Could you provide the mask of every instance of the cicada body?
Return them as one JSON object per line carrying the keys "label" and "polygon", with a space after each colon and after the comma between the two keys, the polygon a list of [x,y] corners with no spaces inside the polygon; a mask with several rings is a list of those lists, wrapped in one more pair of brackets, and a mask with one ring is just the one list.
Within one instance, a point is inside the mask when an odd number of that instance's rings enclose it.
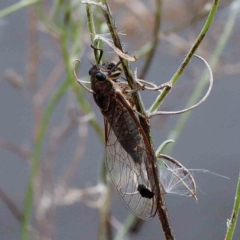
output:
{"label": "cicada body", "polygon": [[155,184],[152,176],[153,172],[152,166],[149,162],[149,158],[153,157],[149,143],[136,115],[133,110],[131,104],[130,97],[123,93],[123,85],[117,81],[121,74],[121,70],[116,64],[107,62],[108,63],[93,65],[89,72],[91,79],[91,86],[93,93],[94,100],[99,107],[104,117],[105,129],[106,164],[107,169],[113,184],[125,204],[134,215],[145,220],[151,219],[156,213],[158,198],[158,190],[157,183]]}

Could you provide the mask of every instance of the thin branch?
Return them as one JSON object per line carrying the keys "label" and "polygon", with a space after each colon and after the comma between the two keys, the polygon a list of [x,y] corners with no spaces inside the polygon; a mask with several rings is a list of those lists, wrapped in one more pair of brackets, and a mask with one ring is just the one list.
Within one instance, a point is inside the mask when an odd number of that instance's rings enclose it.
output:
{"label": "thin branch", "polygon": [[39,61],[40,57],[40,51],[38,37],[38,28],[37,30],[38,18],[37,11],[35,6],[30,6],[28,10],[29,10],[29,17],[28,21],[29,27],[29,42],[28,46],[29,50],[27,62],[26,66],[27,78],[27,82],[32,88],[37,86],[38,68]]}
{"label": "thin branch", "polygon": [[111,183],[109,183],[107,184],[106,193],[106,197],[104,203],[100,209],[100,222],[98,230],[98,240],[112,240],[113,238],[113,236],[110,222],[111,216],[110,210],[111,206],[111,197],[112,193],[111,188]]}
{"label": "thin branch", "polygon": [[76,70],[76,63],[79,62],[80,64],[80,60],[76,59],[76,61],[75,59],[72,65],[72,67],[73,73],[75,78],[78,83],[79,84],[87,91],[90,93],[94,93],[95,92],[91,89],[90,89],[83,84],[84,81],[80,80],[77,75]]}
{"label": "thin branch", "polygon": [[[69,165],[68,169],[65,171],[64,175],[60,176],[59,181],[62,186],[67,188],[69,185],[72,179],[74,178],[76,170],[79,168],[80,161],[82,158],[84,154],[86,147],[87,140],[88,134],[88,124],[89,120],[84,117],[80,117],[80,123],[78,133],[78,138],[79,138],[76,145],[77,146],[75,151],[73,159]],[[62,135],[61,138],[63,137]]]}
{"label": "thin branch", "polygon": [[[217,10],[219,0],[214,0],[211,10],[205,23],[200,33],[192,47],[177,71],[176,72],[171,79],[172,86],[174,86],[183,72],[193,56],[198,47],[204,38],[208,30],[212,23]],[[156,111],[162,103],[165,98],[170,91],[170,90],[171,89],[167,88],[162,91],[162,92],[157,98],[150,108],[149,112],[152,113]]]}
{"label": "thin branch", "polygon": [[[171,228],[169,219],[167,209],[163,195],[161,184],[158,180],[158,183],[152,183],[152,185],[159,184],[159,201],[157,210],[160,222],[161,222],[164,234],[166,239],[170,240],[174,239],[174,235]],[[105,5],[107,10],[101,10],[104,16],[110,32],[115,46],[122,51],[123,51],[122,45],[116,28],[114,22],[111,11],[110,7],[107,0],[102,0],[102,4]],[[128,82],[132,89],[136,89],[137,87],[133,77],[127,61],[123,59],[119,56],[125,76]],[[139,117],[140,123],[148,139],[150,144],[151,150],[154,153],[150,127],[148,120],[145,118]],[[134,92],[132,95],[136,105],[137,111],[146,116],[145,110],[143,104],[140,99],[138,92]],[[154,154],[151,155],[155,158],[150,160],[152,165],[152,169],[155,173],[155,176],[158,176],[157,160]]]}
{"label": "thin branch", "polygon": [[57,91],[54,96],[51,100],[43,116],[43,118],[39,127],[35,143],[33,157],[31,163],[31,167],[29,179],[25,197],[24,212],[24,218],[22,224],[22,239],[28,239],[28,235],[27,228],[28,225],[30,220],[31,210],[33,202],[34,186],[34,180],[37,173],[39,169],[40,162],[40,158],[43,144],[45,133],[47,129],[51,116],[54,110],[56,105],[63,95],[68,87],[69,87],[69,78],[67,78],[65,82],[60,87]]}
{"label": "thin branch", "polygon": [[[171,227],[165,202],[162,192],[161,182],[160,184],[159,180],[157,183],[152,183],[153,185],[155,184],[159,184],[159,201],[157,210],[158,214],[163,230],[166,239],[170,240],[174,239],[174,235]],[[117,47],[122,51],[123,51],[119,36],[118,35],[112,16],[111,12],[110,7],[107,0],[103,0],[102,2],[107,6],[108,12],[102,11],[106,21],[115,45]],[[136,84],[132,75],[132,73],[127,62],[125,61],[120,57],[119,56],[125,75],[125,76],[131,88],[136,89]],[[152,140],[151,135],[151,130],[147,119],[140,117],[139,119],[141,125],[145,132],[150,144],[151,150],[154,153]],[[140,99],[139,95],[137,92],[132,94],[133,96],[134,101],[136,105],[137,111],[144,115],[146,115],[143,104]],[[154,154],[151,155],[155,158],[150,160],[152,165],[152,171],[155,171],[155,175],[158,176],[157,161]]]}
{"label": "thin branch", "polygon": [[[0,198],[3,203],[4,203],[11,212],[20,223],[23,221],[24,217],[23,213],[21,212],[15,204],[1,188],[0,189]],[[29,232],[30,231],[35,238],[40,240],[39,233],[33,227],[29,226],[27,227]]]}
{"label": "thin branch", "polygon": [[[237,17],[240,9],[235,5],[233,5],[230,12],[228,20],[227,20],[223,31],[221,37],[220,35],[219,40],[213,53],[209,61],[209,63],[213,71],[215,70],[218,63],[220,57],[229,39],[234,28]],[[207,75],[205,71],[202,76],[199,82],[198,88],[196,88],[185,107],[189,107],[196,103],[207,84]],[[181,116],[176,125],[170,133],[168,138],[174,139],[176,142],[179,137],[181,132],[189,117],[191,112],[189,112]],[[173,146],[169,146],[167,150],[167,154],[170,154],[172,150]]]}
{"label": "thin branch", "polygon": [[25,150],[19,146],[9,141],[3,140],[5,139],[0,139],[0,146],[1,148],[5,148],[13,152],[18,155],[22,158],[28,161],[30,161],[31,155],[31,153]]}
{"label": "thin branch", "polygon": [[[105,164],[105,159],[102,159],[101,164],[100,177],[100,181],[103,186],[104,186],[106,194],[106,197],[102,208],[100,208],[99,230],[98,239],[101,240],[112,239],[112,232],[110,224],[110,220],[111,216],[110,211],[111,205],[110,207],[111,197],[111,190],[109,184],[107,180],[107,176]],[[86,4],[87,20],[88,24],[88,28],[91,40],[92,46],[96,46],[97,48],[92,48],[95,50],[94,51],[95,61],[97,62],[99,57],[97,49],[98,47],[98,43],[95,39],[96,34],[94,22],[91,5],[90,4]],[[93,93],[94,93],[92,89],[87,88],[77,77],[76,73],[75,72],[75,66],[73,66],[74,71],[74,75],[78,83],[85,88],[88,92]],[[101,3],[97,3],[98,6],[104,11],[105,11],[104,5]],[[88,3],[88,1],[82,1],[82,3]]]}
{"label": "thin branch", "polygon": [[[94,22],[92,11],[92,8],[90,4],[86,4],[87,21],[88,23],[88,31],[89,31],[92,44],[94,45],[94,39],[96,34]],[[95,48],[94,50],[95,60],[97,63],[98,56],[98,52]],[[84,1],[81,2],[84,3]]]}
{"label": "thin branch", "polygon": [[209,75],[210,75],[209,80],[209,87],[206,93],[202,99],[197,103],[193,105],[190,107],[186,108],[182,110],[176,111],[157,111],[153,113],[148,115],[149,119],[150,118],[157,115],[174,115],[184,113],[189,111],[197,107],[205,101],[208,97],[212,89],[213,85],[213,74],[211,68],[205,59],[197,55],[193,55],[200,59],[204,62],[207,68]]}
{"label": "thin branch", "polygon": [[24,217],[22,213],[18,208],[12,201],[4,191],[0,188],[0,198],[2,201],[7,207],[19,222],[22,222]]}
{"label": "thin branch", "polygon": [[[163,31],[163,35],[167,35],[166,36],[172,33],[176,33],[181,31],[185,29],[190,25],[194,25],[193,24],[198,22],[203,19],[209,14],[209,10],[210,4],[208,1],[202,8],[202,9],[195,14],[194,15],[191,19],[189,19],[185,22],[179,24],[175,26],[170,28]],[[235,0],[230,0],[226,1],[222,1],[219,4],[218,8],[219,10],[225,7],[227,7]]]}
{"label": "thin branch", "polygon": [[84,4],[88,4],[100,7],[103,11],[107,11],[107,8],[104,6],[105,5],[100,2],[99,3],[94,1],[88,0],[82,0],[83,5]]}
{"label": "thin branch", "polygon": [[155,13],[154,22],[153,35],[153,39],[151,45],[151,47],[147,54],[144,66],[143,67],[140,76],[141,79],[144,79],[147,73],[155,55],[157,48],[159,44],[159,36],[161,23],[162,7],[162,0],[155,0]]}
{"label": "thin branch", "polygon": [[0,18],[7,16],[7,15],[17,11],[20,9],[36,3],[40,0],[31,0],[25,1],[27,0],[22,0],[6,8],[1,10],[0,13]]}
{"label": "thin branch", "polygon": [[46,79],[45,83],[41,86],[40,86],[38,90],[35,94],[34,98],[37,100],[39,105],[43,104],[44,101],[47,100],[52,91],[56,88],[56,84],[58,81],[60,77],[64,72],[65,71],[63,62],[61,59],[55,66],[49,75]]}
{"label": "thin branch", "polygon": [[238,217],[238,216],[240,209],[240,174],[239,172],[239,177],[238,181],[237,188],[236,192],[234,205],[231,217],[231,219],[228,219],[227,222],[227,227],[228,227],[226,235],[224,239],[225,240],[232,240],[236,225]]}
{"label": "thin branch", "polygon": [[[163,197],[161,183],[160,185],[159,180],[157,184],[159,183],[159,204],[157,209],[159,218],[162,225],[164,234],[166,239],[174,239],[174,237],[169,221],[168,217],[167,208]],[[118,47],[122,52],[122,46],[113,20],[110,8],[108,1],[104,0],[106,1],[102,1],[105,5],[107,7],[107,11],[102,11],[106,21],[114,43],[116,47]],[[127,62],[125,61],[120,57],[119,57],[127,80],[130,86],[134,89],[136,89],[136,83],[134,82],[132,74],[130,70]],[[147,119],[145,118],[140,117],[140,122],[151,144],[152,152],[153,152],[151,135],[149,124]],[[145,116],[145,111],[143,105],[140,100],[138,93],[136,92],[137,93],[133,93],[133,96],[138,112],[143,113]],[[155,173],[155,176],[158,176],[158,171],[156,163],[156,158],[154,157],[154,159],[151,159],[152,169]]]}

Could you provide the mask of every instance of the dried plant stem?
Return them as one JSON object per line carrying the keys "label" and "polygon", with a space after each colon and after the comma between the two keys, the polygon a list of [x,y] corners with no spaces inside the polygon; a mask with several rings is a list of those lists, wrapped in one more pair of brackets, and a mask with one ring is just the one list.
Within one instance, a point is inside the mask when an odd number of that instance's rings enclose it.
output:
{"label": "dried plant stem", "polygon": [[[203,19],[208,15],[208,7],[207,7],[209,3],[207,2],[202,8],[202,10],[198,11],[191,19],[187,19],[187,21],[179,24],[175,26],[165,30],[162,33],[166,36],[167,36],[172,33],[176,33],[181,31],[185,29],[191,25],[198,22]],[[230,5],[234,0],[229,0],[225,1],[221,1],[219,4],[218,8],[219,10],[226,7]]]}
{"label": "dried plant stem", "polygon": [[[111,187],[110,183],[107,180],[107,176],[104,156],[102,160],[100,175],[100,182],[105,186],[106,196],[105,201],[101,209],[100,210],[99,228],[98,233],[99,231],[98,238],[100,240],[104,240],[108,239],[109,240],[113,239],[111,227],[110,222],[111,216],[110,212],[111,206],[111,198],[112,194]],[[92,43],[94,44],[94,38],[96,33],[95,30],[91,8],[91,7],[88,3],[86,9],[87,10],[88,22],[89,30],[91,38]],[[98,52],[100,52],[95,49],[94,50],[95,60],[97,61],[99,57]]]}
{"label": "dried plant stem", "polygon": [[[91,5],[87,4],[86,5],[87,20],[88,22],[88,29],[89,31],[92,44],[94,45],[94,38],[96,34],[94,23],[92,11],[92,9]],[[95,60],[97,63],[98,56],[98,52],[95,48],[94,51]],[[97,45],[96,47],[98,47]]]}
{"label": "dried plant stem", "polygon": [[28,10],[29,12],[29,18],[28,22],[29,26],[29,49],[28,58],[26,66],[27,77],[27,81],[32,88],[35,88],[36,86],[38,74],[39,55],[39,51],[38,32],[37,27],[38,21],[38,17],[36,9],[36,8],[35,4],[34,6],[30,6]]}
{"label": "dried plant stem", "polygon": [[29,223],[31,214],[31,210],[33,201],[34,185],[34,180],[37,174],[39,167],[40,163],[40,159],[42,148],[45,133],[51,116],[54,110],[56,105],[61,98],[62,96],[65,92],[69,85],[69,79],[67,79],[64,83],[58,90],[50,102],[44,114],[40,127],[39,127],[34,150],[33,157],[31,163],[31,168],[30,173],[29,180],[25,197],[25,201],[23,213],[24,213],[24,218],[22,224],[22,240],[28,239],[28,234],[27,227]]}
{"label": "dried plant stem", "polygon": [[[28,235],[27,226],[29,225],[33,201],[34,187],[34,180],[37,176],[40,164],[40,159],[45,135],[50,119],[55,108],[57,104],[67,90],[71,87],[76,95],[78,101],[82,109],[85,113],[90,114],[91,112],[91,108],[89,104],[85,101],[83,96],[83,92],[79,91],[77,84],[74,79],[72,71],[72,60],[75,56],[79,54],[80,49],[76,47],[76,42],[71,45],[72,49],[69,48],[68,27],[71,27],[63,25],[61,31],[56,31],[56,33],[59,33],[58,39],[60,39],[61,48],[67,74],[66,80],[64,82],[59,88],[51,100],[44,113],[40,124],[38,128],[31,165],[30,175],[25,197],[24,212],[24,218],[22,224],[22,239],[24,240],[28,239]],[[95,118],[90,119],[90,123],[99,136],[103,142],[103,133],[101,128]],[[39,4],[40,17],[42,17],[44,22],[48,27],[53,25],[49,21],[43,14],[41,7]],[[75,31],[73,33],[75,42],[78,41],[79,30],[75,26],[71,26]],[[57,14],[61,14],[60,10]],[[58,27],[55,28],[58,29]]]}
{"label": "dried plant stem", "polygon": [[[115,46],[121,50],[123,52],[122,44],[121,43],[116,27],[115,27],[110,7],[107,0],[103,0],[102,3],[106,8],[106,10],[102,10],[102,12],[104,16],[110,32],[112,38]],[[132,73],[128,65],[128,62],[123,59],[120,57],[119,57],[125,76],[128,82],[132,89],[136,89],[136,84],[132,75]],[[137,111],[143,114],[145,113],[145,110],[140,98],[139,94],[136,91],[134,94],[133,92],[133,97],[136,104]],[[145,120],[145,124],[144,122],[144,119],[140,118],[142,119],[141,124],[148,125]],[[149,132],[151,132],[149,131],[146,133],[149,137]]]}
{"label": "dried plant stem", "polygon": [[[4,191],[0,188],[0,198],[2,202],[6,205],[11,212],[19,222],[19,223],[23,223],[22,222],[24,218],[24,215],[22,213],[15,204]],[[29,225],[28,228],[27,226],[29,232],[36,238],[34,239],[40,239],[39,234],[36,229]]]}
{"label": "dried plant stem", "polygon": [[206,60],[201,57],[197,55],[193,55],[198,58],[202,61],[203,61],[208,71],[209,75],[209,86],[207,91],[200,101],[184,109],[176,111],[155,111],[154,113],[150,114],[148,114],[149,119],[150,118],[157,115],[175,115],[185,113],[190,111],[202,104],[208,97],[209,96],[213,86],[213,74],[210,66]]}
{"label": "dried plant stem", "polygon": [[[182,73],[192,57],[193,57],[194,53],[206,34],[210,26],[211,25],[217,10],[218,4],[218,0],[215,0],[210,11],[207,19],[203,28],[193,46],[184,60],[182,64],[172,78],[173,85],[174,85]],[[151,108],[150,108],[149,112],[153,112],[157,109],[158,109],[161,104],[169,92],[170,88],[165,88],[155,101]],[[132,229],[135,224],[136,220],[135,218],[131,218],[131,216],[129,216],[126,221],[124,225],[125,228],[125,224],[129,229]],[[172,139],[176,140],[175,135],[170,135],[169,138]],[[184,114],[181,118],[184,118],[185,116],[189,116],[190,112]],[[189,107],[193,105],[196,101],[196,100],[190,104],[186,105]],[[173,145],[170,145],[167,149],[171,148],[172,150]],[[202,84],[206,85],[206,81],[202,82]],[[170,151],[167,151],[167,154],[170,154]],[[132,220],[132,224],[128,223]],[[200,86],[195,90],[198,91],[199,87]],[[203,88],[201,88],[201,93],[203,90]],[[185,121],[182,121],[183,125]],[[179,133],[180,135],[180,130]]]}
{"label": "dried plant stem", "polygon": [[25,1],[27,0],[22,0],[6,8],[1,10],[0,13],[0,18],[7,16],[7,15],[12,13],[15,12],[20,9],[36,3],[40,0],[31,0]]}
{"label": "dried plant stem", "polygon": [[[160,183],[159,189],[160,193],[159,200],[159,202],[157,210],[160,221],[162,225],[163,231],[166,239],[172,240],[174,237],[172,229],[170,225],[170,223],[164,198],[162,192],[162,188]],[[122,45],[115,26],[114,23],[110,7],[107,0],[102,0],[101,5],[104,7],[101,7],[104,16],[114,43],[114,45],[122,51],[123,51]],[[128,65],[128,62],[123,59],[120,56],[119,59],[120,59],[125,76],[130,86],[134,89],[136,89],[136,84],[132,75],[132,73]],[[152,147],[152,143],[151,132],[149,124],[147,119],[145,118],[140,117],[140,123],[144,130],[150,142]],[[137,109],[141,114],[146,115],[144,107],[137,92],[133,93],[133,98]],[[156,176],[158,176],[157,163],[157,161],[155,157],[152,161],[154,161],[153,171],[155,171]],[[83,2],[91,4],[91,2],[85,1]],[[151,151],[154,152],[153,147]]]}
{"label": "dried plant stem", "polygon": [[12,201],[5,192],[1,189],[0,190],[0,198],[1,200],[8,208],[19,222],[21,223],[23,219],[23,215],[22,213]]}
{"label": "dried plant stem", "polygon": [[[210,67],[211,66],[213,72],[216,67],[219,59],[229,39],[234,28],[235,22],[240,10],[239,7],[235,6],[237,7],[232,7],[232,11],[230,13],[228,20],[227,20],[223,31],[221,37],[220,37],[215,49],[209,62]],[[205,72],[200,79],[198,86],[193,93],[186,105],[186,108],[191,106],[195,104],[201,95],[207,84],[207,73]],[[168,137],[171,139],[174,139],[174,141],[177,141],[187,121],[191,113],[192,112],[187,112],[180,117],[176,125],[170,133]],[[174,145],[170,145],[165,151],[167,154],[171,154]]]}
{"label": "dried plant stem", "polygon": [[25,160],[30,161],[31,155],[32,154],[28,151],[24,149],[12,142],[8,141],[4,139],[0,139],[0,148],[4,148],[9,150],[13,152]]}
{"label": "dried plant stem", "polygon": [[111,216],[110,217],[111,199],[112,192],[111,189],[111,183],[107,183],[106,188],[106,192],[105,199],[106,199],[103,205],[100,209],[100,218],[99,223],[100,221],[98,232],[98,240],[109,240],[113,239],[113,235],[110,222]]}
{"label": "dried plant stem", "polygon": [[[111,188],[107,180],[106,176],[107,176],[105,164],[105,159],[103,158],[101,162],[100,178],[99,180],[105,187],[106,197],[104,202],[101,208],[100,207],[99,220],[98,239],[101,240],[109,240],[113,238],[112,236],[112,232],[110,224],[110,220],[111,216],[110,217],[111,199]],[[94,44],[94,38],[96,34],[93,16],[92,11],[92,7],[90,4],[86,4],[87,20],[88,24],[88,28],[92,44],[96,46],[96,44]],[[97,63],[98,59],[98,52],[94,47],[94,52],[95,60]]]}
{"label": "dried plant stem", "polygon": [[155,54],[159,43],[159,36],[161,23],[162,5],[162,0],[155,0],[155,12],[153,34],[153,38],[150,49],[149,50],[147,53],[146,59],[140,75],[140,79],[145,79],[145,77],[153,60]]}

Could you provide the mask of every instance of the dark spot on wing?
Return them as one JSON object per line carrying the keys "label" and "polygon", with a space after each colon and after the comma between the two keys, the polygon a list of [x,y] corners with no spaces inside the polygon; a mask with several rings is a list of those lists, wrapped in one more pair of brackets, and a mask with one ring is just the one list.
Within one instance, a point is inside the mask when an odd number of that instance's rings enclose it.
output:
{"label": "dark spot on wing", "polygon": [[145,185],[141,184],[139,184],[137,189],[142,197],[146,198],[151,199],[154,197],[154,193],[150,190],[148,188],[147,189]]}

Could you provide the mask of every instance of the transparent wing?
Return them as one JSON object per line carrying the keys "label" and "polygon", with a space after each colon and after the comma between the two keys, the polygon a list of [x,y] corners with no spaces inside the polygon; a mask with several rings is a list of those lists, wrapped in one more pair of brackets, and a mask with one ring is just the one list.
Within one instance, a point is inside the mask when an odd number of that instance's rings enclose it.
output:
{"label": "transparent wing", "polygon": [[112,182],[121,198],[130,211],[136,216],[145,220],[151,219],[156,213],[157,199],[155,187],[150,185],[146,164],[148,161],[148,155],[144,141],[136,127],[128,114],[121,113],[120,117],[117,110],[115,116],[113,113],[112,119],[117,118],[116,122],[113,119],[112,124],[107,123],[107,119],[105,119],[106,143],[106,166]]}

